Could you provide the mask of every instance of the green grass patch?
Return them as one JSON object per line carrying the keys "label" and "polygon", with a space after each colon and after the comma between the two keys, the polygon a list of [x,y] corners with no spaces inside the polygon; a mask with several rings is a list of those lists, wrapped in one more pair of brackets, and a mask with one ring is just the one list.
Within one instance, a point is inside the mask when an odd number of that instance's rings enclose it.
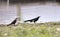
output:
{"label": "green grass patch", "polygon": [[60,37],[60,31],[57,30],[57,28],[60,28],[60,25],[54,25],[56,24],[55,22],[52,26],[51,22],[50,25],[47,25],[47,23],[42,24],[44,23],[36,24],[31,24],[23,23],[25,24],[20,24],[16,26],[0,26],[0,37]]}

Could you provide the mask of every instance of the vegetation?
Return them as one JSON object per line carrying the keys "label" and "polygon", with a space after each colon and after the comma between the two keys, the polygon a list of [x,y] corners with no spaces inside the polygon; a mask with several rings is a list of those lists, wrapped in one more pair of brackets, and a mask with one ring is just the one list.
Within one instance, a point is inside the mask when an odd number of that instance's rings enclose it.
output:
{"label": "vegetation", "polygon": [[60,37],[60,29],[59,31],[60,25],[57,24],[60,24],[60,23],[54,23],[50,22],[48,23],[43,23],[31,24],[26,23],[20,24],[19,24],[16,26],[0,26],[0,37]]}

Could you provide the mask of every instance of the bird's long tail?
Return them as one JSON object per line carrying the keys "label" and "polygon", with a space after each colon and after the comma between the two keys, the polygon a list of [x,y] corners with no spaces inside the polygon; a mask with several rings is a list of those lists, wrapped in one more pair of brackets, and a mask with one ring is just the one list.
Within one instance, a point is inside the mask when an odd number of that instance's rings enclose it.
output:
{"label": "bird's long tail", "polygon": [[26,22],[31,21],[29,20],[25,20],[27,21],[23,21]]}

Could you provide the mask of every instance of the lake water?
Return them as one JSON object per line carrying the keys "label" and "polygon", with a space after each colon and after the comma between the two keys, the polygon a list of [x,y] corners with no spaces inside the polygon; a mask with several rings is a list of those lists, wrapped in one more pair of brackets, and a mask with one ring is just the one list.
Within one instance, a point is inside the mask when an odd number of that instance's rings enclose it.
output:
{"label": "lake water", "polygon": [[[20,6],[21,10],[21,22],[25,21],[26,20],[34,18],[38,16],[41,16],[37,22],[37,23],[44,22],[55,22],[60,21],[60,5],[57,5],[57,3],[50,3],[44,4],[36,3],[32,3],[30,4],[25,4]],[[16,5],[10,5],[8,9],[7,7],[4,3],[3,5],[0,5],[0,22],[1,24],[5,23],[3,24],[8,24],[12,22],[17,16],[17,14]]]}

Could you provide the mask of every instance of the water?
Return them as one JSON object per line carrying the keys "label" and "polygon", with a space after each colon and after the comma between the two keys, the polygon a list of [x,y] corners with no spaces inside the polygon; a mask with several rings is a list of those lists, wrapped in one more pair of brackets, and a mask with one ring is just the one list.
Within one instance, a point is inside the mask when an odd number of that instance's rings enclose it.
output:
{"label": "water", "polygon": [[[60,6],[58,5],[56,4],[58,3],[48,3],[43,5],[39,3],[35,3],[31,4],[25,4],[20,6],[21,8],[21,22],[23,22],[25,20],[31,19],[37,17],[37,16],[41,16],[41,18],[38,18],[40,19],[36,22],[38,23],[43,22],[47,22],[54,21],[55,22],[60,21]],[[3,24],[1,23],[7,24],[11,23],[17,16],[17,14],[16,5],[10,5],[8,9],[7,10],[6,5],[3,4],[2,6],[0,3],[0,23]]]}

